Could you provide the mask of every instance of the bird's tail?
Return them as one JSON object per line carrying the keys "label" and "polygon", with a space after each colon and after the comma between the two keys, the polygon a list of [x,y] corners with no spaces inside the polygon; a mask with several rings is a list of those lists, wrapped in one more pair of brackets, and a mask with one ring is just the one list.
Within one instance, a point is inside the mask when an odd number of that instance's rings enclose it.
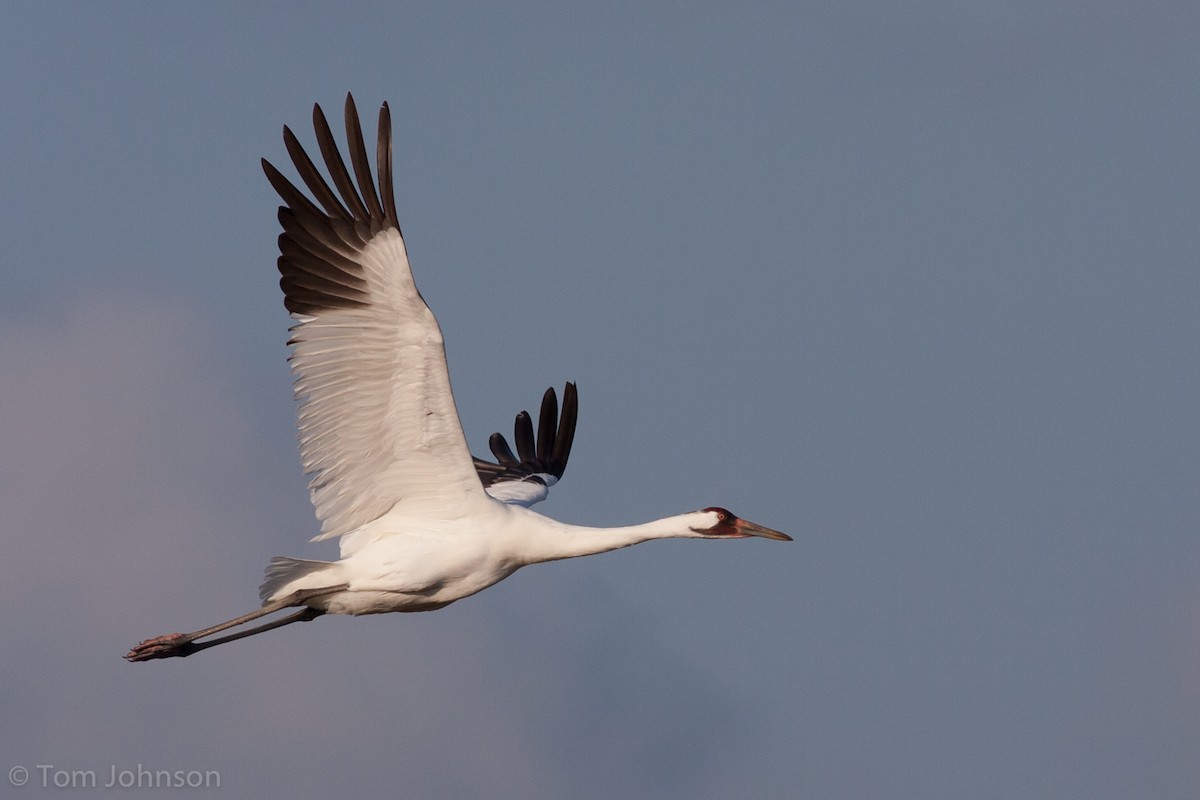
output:
{"label": "bird's tail", "polygon": [[265,572],[265,579],[259,588],[259,595],[264,604],[298,589],[317,588],[328,583],[332,585],[340,582],[336,580],[300,580],[327,571],[336,571],[337,564],[325,561],[301,559],[282,556],[277,556],[272,558]]}

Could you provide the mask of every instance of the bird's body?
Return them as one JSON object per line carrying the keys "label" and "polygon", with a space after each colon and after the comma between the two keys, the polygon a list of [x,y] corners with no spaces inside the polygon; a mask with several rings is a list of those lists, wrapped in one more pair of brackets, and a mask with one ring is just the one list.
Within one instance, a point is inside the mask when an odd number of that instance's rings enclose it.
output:
{"label": "bird's body", "polygon": [[440,520],[396,509],[343,539],[342,558],[336,562],[315,562],[280,559],[273,561],[298,576],[290,580],[264,583],[263,602],[275,601],[294,592],[342,584],[348,588],[309,600],[306,604],[329,613],[358,615],[389,612],[434,610],[490,587],[525,565],[599,553],[657,538],[706,537],[690,528],[690,524],[707,525],[720,511],[699,511],[646,524],[615,528],[592,528],[565,524],[523,507],[485,499],[483,508]]}
{"label": "bird's body", "polygon": [[[282,198],[279,268],[286,306],[293,318],[291,362],[299,405],[301,455],[322,532],[315,539],[341,538],[338,562],[273,558],[261,589],[262,609],[201,631],[156,637],[139,644],[125,657],[135,661],[186,655],[208,647],[327,613],[353,615],[434,610],[481,591],[529,564],[598,553],[658,538],[743,538],[749,535],[788,541],[787,535],[745,521],[718,507],[621,528],[591,528],[561,523],[530,510],[563,474],[573,441],[578,401],[574,384],[567,383],[561,408],[552,388],[543,397],[536,437],[528,413],[518,414],[514,432],[515,456],[502,435],[492,434],[493,462],[471,456],[454,405],[440,327],[413,282],[392,193],[391,126],[387,104],[380,111],[377,148],[378,194],[352,98],[347,98],[345,117],[353,177],[345,165],[320,107],[313,108],[318,144],[334,187],[330,187],[288,128],[283,129],[286,147],[318,207],[265,160],[263,170]],[[197,640],[292,606],[301,610],[283,619],[203,642]]]}

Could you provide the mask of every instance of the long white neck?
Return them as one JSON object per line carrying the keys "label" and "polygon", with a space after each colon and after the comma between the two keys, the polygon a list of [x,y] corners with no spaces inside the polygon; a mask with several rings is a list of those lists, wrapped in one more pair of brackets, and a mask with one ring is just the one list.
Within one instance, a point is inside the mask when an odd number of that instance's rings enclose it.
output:
{"label": "long white neck", "polygon": [[689,526],[699,523],[704,518],[697,511],[637,525],[609,528],[598,528],[565,524],[524,509],[514,509],[523,512],[515,522],[519,533],[517,546],[521,560],[528,564],[595,554],[626,547],[653,539],[672,538],[703,538]]}

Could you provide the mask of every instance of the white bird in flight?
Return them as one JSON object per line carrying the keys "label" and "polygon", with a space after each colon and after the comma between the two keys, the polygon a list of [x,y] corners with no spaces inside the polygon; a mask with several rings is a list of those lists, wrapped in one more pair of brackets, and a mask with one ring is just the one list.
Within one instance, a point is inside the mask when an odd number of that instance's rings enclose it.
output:
{"label": "white bird in flight", "polygon": [[[500,433],[490,439],[495,463],[471,456],[454,405],[440,327],[414,284],[394,202],[390,111],[384,102],[379,115],[376,153],[378,193],[352,96],[346,96],[345,119],[352,179],[319,104],[313,112],[317,142],[333,185],[332,189],[286,125],[283,132],[287,151],[318,207],[264,158],[263,171],[282,199],[279,269],[285,305],[293,319],[290,360],[297,398],[300,447],[313,504],[323,527],[313,541],[340,538],[340,560],[331,562],[276,556],[267,568],[260,609],[199,631],[159,636],[140,643],[124,657],[131,661],[187,656],[203,649],[328,613],[353,615],[434,610],[481,591],[530,564],[594,554],[662,538],[731,539],[755,536],[790,542],[788,535],[744,520],[723,508],[711,507],[638,525],[610,528],[568,525],[530,510],[562,476],[571,448],[577,417],[576,386],[566,383],[560,419],[554,389],[544,393],[536,439],[528,413],[516,416],[515,456]],[[209,637],[287,608],[300,609],[274,621],[215,638]]]}

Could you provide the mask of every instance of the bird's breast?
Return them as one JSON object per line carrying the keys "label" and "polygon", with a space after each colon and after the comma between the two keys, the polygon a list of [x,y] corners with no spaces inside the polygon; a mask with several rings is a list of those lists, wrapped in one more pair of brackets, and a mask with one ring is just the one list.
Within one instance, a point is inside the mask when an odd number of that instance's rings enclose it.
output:
{"label": "bird's breast", "polygon": [[400,534],[380,538],[340,562],[349,590],[328,597],[324,610],[329,613],[360,614],[434,610],[476,593],[507,577],[518,568],[519,564],[486,538],[477,536]]}

